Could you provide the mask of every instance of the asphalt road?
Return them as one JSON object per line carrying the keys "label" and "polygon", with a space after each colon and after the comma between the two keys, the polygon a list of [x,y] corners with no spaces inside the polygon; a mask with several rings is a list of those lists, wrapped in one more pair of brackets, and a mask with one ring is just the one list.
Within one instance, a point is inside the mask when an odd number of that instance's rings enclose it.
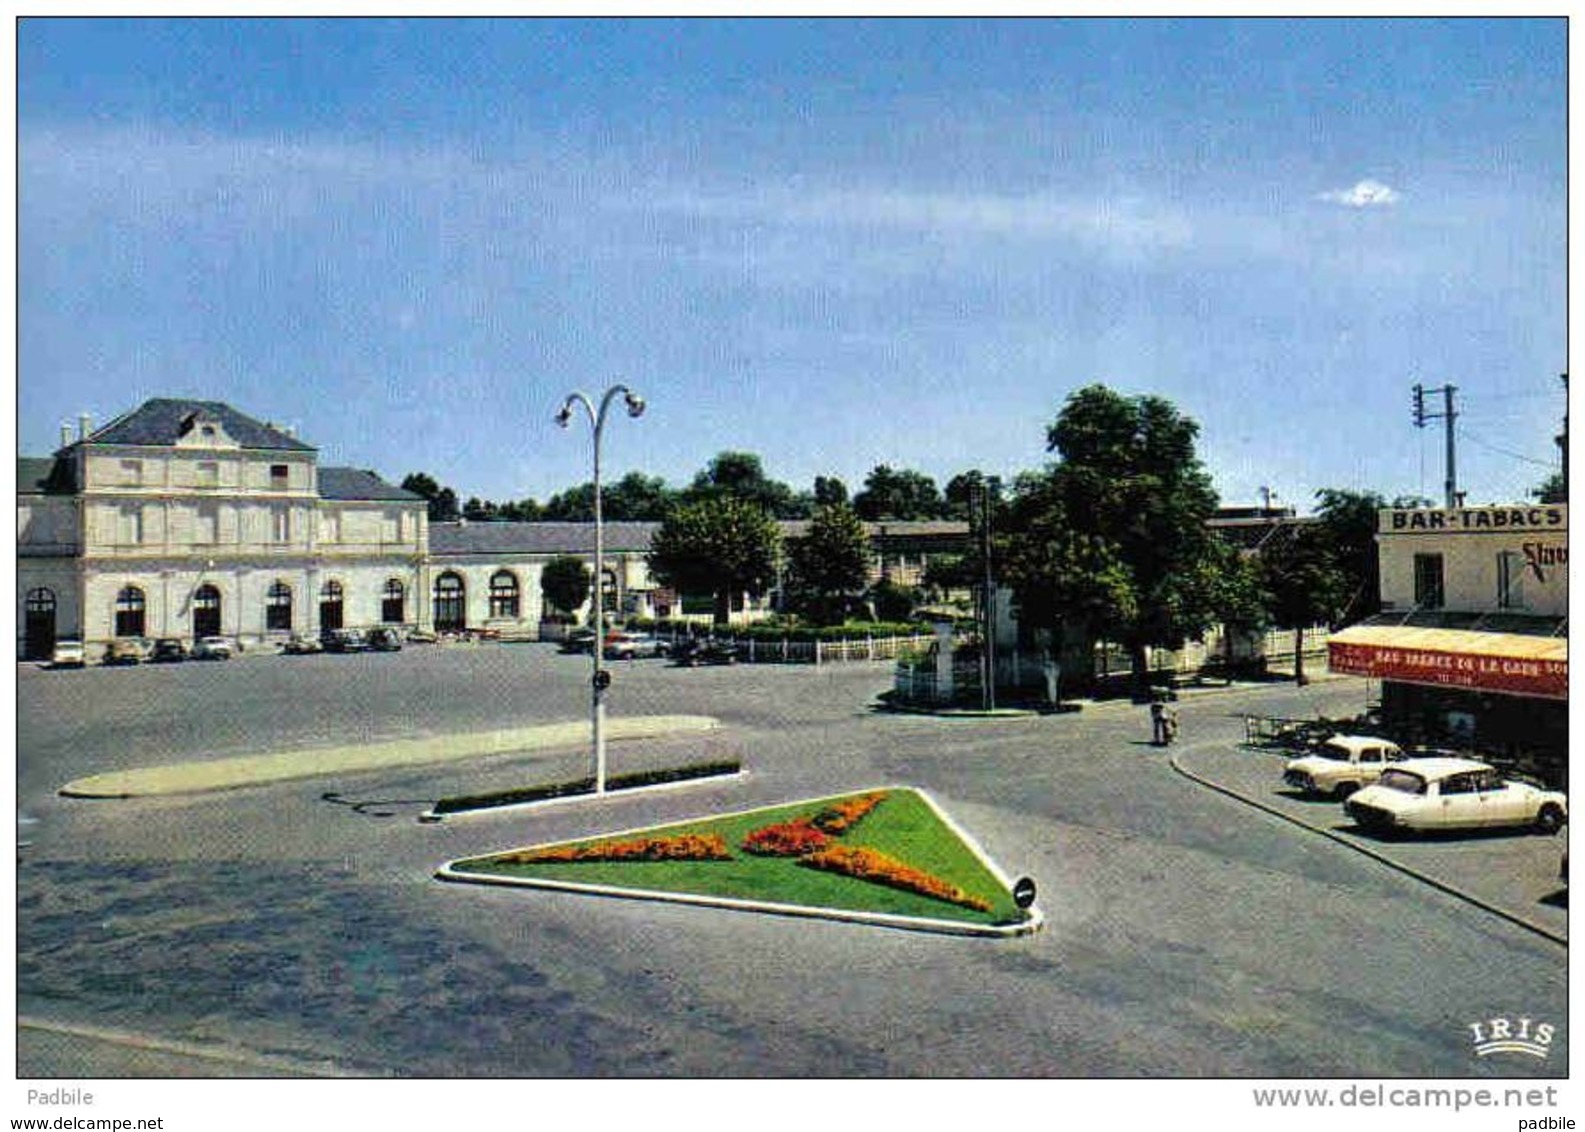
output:
{"label": "asphalt road", "polygon": [[[1003,720],[942,719],[875,712],[873,697],[890,683],[887,665],[678,669],[652,660],[617,666],[611,714],[709,714],[724,725],[709,737],[613,745],[612,768],[739,754],[748,779],[601,802],[418,823],[415,815],[438,796],[578,772],[587,759],[578,749],[280,784],[202,796],[90,801],[56,796],[65,781],[125,766],[578,719],[587,711],[588,662],[534,645],[411,648],[394,655],[247,658],[227,663],[65,673],[18,666],[18,799],[25,816],[18,879],[19,1072],[24,1076],[135,1075],[176,1059],[191,1076],[262,1064],[272,1071],[383,1076],[530,1076],[1555,1077],[1567,1074],[1566,950],[1301,828],[1189,782],[1150,746],[1143,709],[1112,703],[1061,716]],[[890,782],[925,787],[1011,874],[1035,877],[1048,925],[1034,937],[989,941],[585,896],[442,884],[431,874],[445,860],[525,844]],[[1341,716],[1364,706],[1359,681],[1218,691],[1182,701],[1184,752],[1223,752],[1242,738],[1242,714]],[[1549,1057],[1474,1056],[1470,1023],[1521,1015],[1556,1026]]]}

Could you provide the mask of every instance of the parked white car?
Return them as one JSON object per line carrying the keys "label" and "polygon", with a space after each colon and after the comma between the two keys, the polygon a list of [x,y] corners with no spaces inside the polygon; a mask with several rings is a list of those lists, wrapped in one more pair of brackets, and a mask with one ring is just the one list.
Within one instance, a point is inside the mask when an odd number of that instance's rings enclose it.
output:
{"label": "parked white car", "polygon": [[230,641],[223,637],[211,636],[200,638],[194,645],[190,654],[193,659],[228,660],[233,656],[233,647]]}
{"label": "parked white car", "polygon": [[1399,746],[1389,740],[1374,736],[1334,735],[1323,743],[1316,752],[1288,761],[1284,770],[1284,782],[1303,791],[1343,799],[1360,789],[1377,781],[1386,766],[1405,757]]}
{"label": "parked white car", "polygon": [[55,668],[74,667],[86,667],[86,657],[84,643],[80,638],[62,638],[55,643],[51,657],[51,666]]}
{"label": "parked white car", "polygon": [[1358,791],[1345,802],[1345,812],[1364,830],[1375,832],[1423,831],[1531,827],[1553,834],[1567,821],[1567,795],[1524,782],[1504,780],[1495,769],[1484,763],[1462,758],[1438,757],[1404,760],[1384,769],[1377,783]]}

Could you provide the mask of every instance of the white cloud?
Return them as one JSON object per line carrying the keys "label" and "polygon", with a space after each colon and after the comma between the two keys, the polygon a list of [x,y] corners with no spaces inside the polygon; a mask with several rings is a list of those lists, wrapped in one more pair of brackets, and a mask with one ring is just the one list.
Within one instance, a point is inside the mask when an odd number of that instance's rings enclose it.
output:
{"label": "white cloud", "polygon": [[1402,198],[1400,193],[1383,183],[1370,179],[1366,179],[1358,182],[1350,188],[1330,191],[1319,194],[1318,199],[1355,208],[1365,208],[1392,205]]}

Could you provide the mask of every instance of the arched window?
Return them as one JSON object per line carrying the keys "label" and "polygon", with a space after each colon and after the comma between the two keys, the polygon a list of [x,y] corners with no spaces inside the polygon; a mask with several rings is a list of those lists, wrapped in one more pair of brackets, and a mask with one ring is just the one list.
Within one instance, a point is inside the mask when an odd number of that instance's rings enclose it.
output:
{"label": "arched window", "polygon": [[520,608],[518,579],[512,572],[503,569],[493,575],[490,582],[490,618],[518,618]]}
{"label": "arched window", "polygon": [[292,626],[292,590],[285,582],[278,580],[268,588],[266,604],[266,629],[273,631],[289,631]]}
{"label": "arched window", "polygon": [[337,630],[344,627],[344,592],[341,582],[331,579],[324,582],[320,590],[319,621],[321,630]]}
{"label": "arched window", "polygon": [[134,586],[126,586],[119,591],[116,598],[115,619],[115,633],[117,637],[140,637],[145,635],[145,596],[142,590]]}
{"label": "arched window", "polygon": [[460,576],[449,571],[440,575],[435,581],[433,598],[434,614],[434,628],[438,631],[457,631],[466,628],[465,599],[465,586]]}
{"label": "arched window", "polygon": [[192,603],[193,617],[193,634],[195,638],[221,635],[222,598],[218,588],[211,584],[204,584],[194,592]]}
{"label": "arched window", "polygon": [[390,579],[385,584],[382,596],[382,621],[386,623],[400,623],[405,621],[405,590],[402,582],[396,579]]}

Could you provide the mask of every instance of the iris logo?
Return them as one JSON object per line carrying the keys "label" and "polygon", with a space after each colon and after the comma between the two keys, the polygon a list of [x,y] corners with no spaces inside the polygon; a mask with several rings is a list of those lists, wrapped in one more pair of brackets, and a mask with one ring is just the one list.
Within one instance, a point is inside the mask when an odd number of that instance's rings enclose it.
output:
{"label": "iris logo", "polygon": [[1551,1024],[1522,1017],[1517,1019],[1497,1018],[1471,1024],[1467,1027],[1472,1032],[1475,1054],[1480,1057],[1503,1053],[1521,1054],[1545,1060],[1549,1054],[1556,1028]]}

